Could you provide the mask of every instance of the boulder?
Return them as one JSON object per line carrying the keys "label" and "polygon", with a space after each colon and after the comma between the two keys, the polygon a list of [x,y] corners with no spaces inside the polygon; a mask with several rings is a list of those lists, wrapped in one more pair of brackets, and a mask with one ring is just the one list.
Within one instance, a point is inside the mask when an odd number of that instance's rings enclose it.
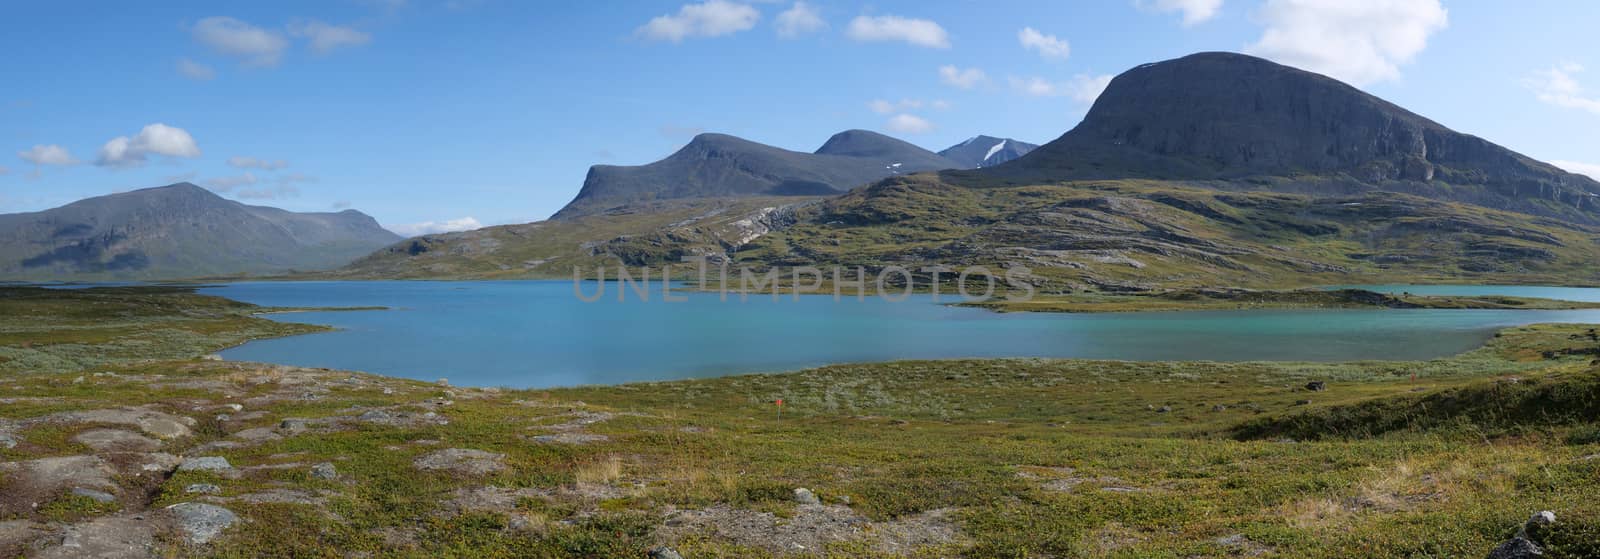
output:
{"label": "boulder", "polygon": [[503,464],[504,455],[471,449],[446,449],[427,454],[416,459],[413,465],[418,469],[428,471],[445,471],[458,474],[479,476],[503,470],[507,467]]}
{"label": "boulder", "polygon": [[794,498],[797,503],[804,505],[820,505],[821,503],[819,498],[810,490],[806,488],[798,488],[794,490]]}
{"label": "boulder", "polygon": [[1544,557],[1543,550],[1536,544],[1526,538],[1519,536],[1503,543],[1495,548],[1488,554],[1487,559],[1530,559]]}
{"label": "boulder", "polygon": [[106,559],[141,559],[158,557],[155,551],[156,543],[154,526],[150,522],[131,517],[116,516],[100,518],[67,527],[63,532],[59,545],[44,548],[35,557],[42,559],[70,558],[75,559],[89,558]]}
{"label": "boulder", "polygon": [[125,451],[146,452],[155,450],[161,446],[161,442],[129,431],[116,429],[91,429],[82,432],[73,437],[72,441],[86,446],[98,452]]}
{"label": "boulder", "polygon": [[231,511],[222,507],[205,503],[187,502],[169,506],[166,510],[172,514],[175,525],[189,543],[196,545],[204,545],[215,539],[225,530],[239,521],[239,517]]}
{"label": "boulder", "polygon": [[215,472],[233,470],[233,467],[226,458],[217,456],[206,456],[186,459],[178,466],[178,471],[213,471]]}
{"label": "boulder", "polygon": [[333,480],[338,478],[338,473],[334,464],[330,462],[322,462],[311,467],[309,474],[313,479],[326,480]]}

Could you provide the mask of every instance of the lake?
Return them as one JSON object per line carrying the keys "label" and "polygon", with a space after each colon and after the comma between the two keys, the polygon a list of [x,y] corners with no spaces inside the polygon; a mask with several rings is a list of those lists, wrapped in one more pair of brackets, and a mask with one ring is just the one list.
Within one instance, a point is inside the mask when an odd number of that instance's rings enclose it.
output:
{"label": "lake", "polygon": [[[614,290],[593,304],[579,301],[568,281],[494,281],[448,282],[396,281],[388,282],[266,282],[225,284],[206,288],[202,292],[268,306],[386,306],[392,310],[323,312],[272,315],[274,319],[335,326],[340,331],[253,342],[221,352],[226,359],[355,370],[425,380],[448,377],[454,385],[544,387],[602,384],[782,371],[847,362],[978,357],[1059,357],[1131,360],[1301,361],[1416,360],[1442,357],[1473,349],[1502,327],[1541,322],[1600,322],[1600,310],[1550,311],[1451,310],[1256,310],[1096,314],[1002,313],[937,304],[926,294],[900,302],[820,296],[720,300],[716,293],[684,293],[685,302],[662,302],[658,290],[649,302],[616,302]],[[1472,294],[1523,294],[1524,289],[1574,289],[1473,287]],[[1600,300],[1600,288],[1560,292],[1567,299]],[[1384,290],[1420,292],[1465,286],[1384,286]]]}

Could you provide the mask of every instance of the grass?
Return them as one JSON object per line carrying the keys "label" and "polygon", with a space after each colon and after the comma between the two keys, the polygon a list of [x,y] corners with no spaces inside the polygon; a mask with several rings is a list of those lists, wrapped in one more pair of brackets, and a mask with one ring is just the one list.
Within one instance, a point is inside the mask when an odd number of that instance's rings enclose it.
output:
{"label": "grass", "polygon": [[[477,232],[429,236],[417,252],[397,245],[323,277],[471,279],[570,278],[576,265],[590,278],[595,266],[679,264],[684,255],[708,255],[751,268],[861,266],[873,272],[892,265],[915,270],[934,263],[960,268],[979,265],[998,271],[1026,266],[1040,292],[1054,294],[1111,293],[1220,286],[1279,289],[1341,284],[1400,283],[1489,283],[1594,285],[1592,264],[1600,255],[1592,226],[1391,192],[1360,192],[1341,197],[1316,197],[1261,190],[1247,183],[1218,184],[1151,180],[1070,181],[1050,184],[959,186],[933,173],[894,177],[832,198],[810,201],[790,199],[691,200],[646,204],[612,215],[491,228]],[[751,229],[745,221],[772,207],[788,207],[791,216],[770,228]]]}
{"label": "grass", "polygon": [[[550,390],[471,389],[353,373],[182,359],[122,362],[101,366],[117,376],[62,372],[0,379],[0,426],[67,410],[142,405],[203,420],[194,439],[169,443],[169,452],[289,418],[338,418],[338,427],[215,452],[244,470],[239,479],[180,471],[155,490],[150,509],[195,499],[182,491],[190,483],[216,483],[225,499],[284,489],[315,497],[313,504],[229,502],[225,505],[247,519],[201,553],[210,556],[639,557],[663,539],[678,511],[730,507],[738,521],[689,532],[672,544],[687,557],[775,557],[783,542],[742,532],[748,525],[810,521],[792,501],[793,488],[808,487],[830,505],[846,502],[862,540],[829,544],[832,557],[890,557],[874,540],[943,513],[960,537],[907,555],[982,558],[1235,556],[1259,553],[1285,557],[1481,557],[1535,510],[1554,510],[1561,520],[1546,538],[1551,557],[1593,557],[1600,520],[1600,432],[1593,401],[1600,377],[1593,354],[1600,346],[1587,325],[1544,325],[1508,329],[1474,352],[1426,362],[1288,363],[1176,363],[1025,359],[920,361],[834,366],[790,373]],[[412,461],[445,447],[503,453],[506,469],[480,477],[416,470]],[[37,423],[4,458],[14,460],[84,452],[70,437],[89,425]],[[418,414],[429,410],[445,421],[374,425],[349,419],[373,408]],[[114,513],[59,499],[38,520]],[[209,410],[226,402],[245,403],[253,418],[216,421]],[[606,437],[583,444],[534,442],[531,435],[577,433]],[[313,479],[307,468],[324,460],[338,466],[338,480]],[[96,305],[95,299],[73,299],[64,310]],[[1309,381],[1326,382],[1325,391],[1307,390]]]}
{"label": "grass", "polygon": [[1367,308],[1544,310],[1556,310],[1600,308],[1600,303],[1593,303],[1506,296],[1422,296],[1409,294],[1391,295],[1356,289],[1275,291],[1196,289],[1177,289],[1137,294],[1088,293],[1071,295],[1044,295],[1025,300],[1010,300],[1004,297],[962,304],[1004,312],[1057,312],[1080,313],[1129,312],[1313,308],[1332,309]]}
{"label": "grass", "polygon": [[22,286],[0,286],[0,359],[0,375],[85,370],[141,360],[197,357],[252,340],[323,331],[326,327],[273,321],[255,316],[262,313],[295,311],[300,309],[270,309],[217,297],[197,295],[192,287],[103,287],[79,289],[52,289]]}

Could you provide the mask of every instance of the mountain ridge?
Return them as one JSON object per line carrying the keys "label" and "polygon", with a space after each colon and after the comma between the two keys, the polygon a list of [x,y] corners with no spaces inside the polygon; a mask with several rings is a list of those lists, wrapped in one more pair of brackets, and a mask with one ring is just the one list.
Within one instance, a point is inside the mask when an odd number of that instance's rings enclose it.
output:
{"label": "mountain ridge", "polygon": [[1267,188],[1316,195],[1321,187],[1338,187],[1343,182],[1496,208],[1592,223],[1600,222],[1600,183],[1448,127],[1329,77],[1237,53],[1207,52],[1138,66],[1114,77],[1078,126],[1021,158],[995,167],[949,175],[954,182],[973,184],[995,179],[1010,185],[1043,181],[1121,179],[1241,181],[1268,176]]}
{"label": "mountain ridge", "polygon": [[990,167],[1014,160],[1038,148],[1038,145],[1007,138],[1003,138],[984,135],[978,135],[937,153],[960,164],[965,168],[974,168]]}
{"label": "mountain ridge", "polygon": [[888,136],[864,130],[849,130],[833,135],[816,152],[808,153],[788,150],[725,134],[703,133],[666,158],[639,166],[591,165],[583,185],[573,200],[554,215],[551,219],[569,219],[635,203],[674,199],[756,196],[808,196],[837,194],[880,178],[912,172],[954,168],[956,164],[928,150]]}
{"label": "mountain ridge", "polygon": [[402,238],[382,228],[372,217],[353,209],[330,213],[298,213],[271,207],[249,205],[223,198],[195,184],[184,182],[89,198],[42,211],[0,215],[0,237],[7,240],[0,248],[0,278],[18,280],[166,279],[335,268]]}

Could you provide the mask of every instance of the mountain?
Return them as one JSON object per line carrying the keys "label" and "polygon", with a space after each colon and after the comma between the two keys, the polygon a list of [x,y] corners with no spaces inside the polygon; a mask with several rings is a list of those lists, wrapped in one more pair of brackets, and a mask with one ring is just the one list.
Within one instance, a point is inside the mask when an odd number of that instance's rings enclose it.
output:
{"label": "mountain", "polygon": [[227,200],[191,183],[176,184],[92,198],[41,212],[0,215],[0,278],[12,280],[145,280],[335,268],[401,239],[364,214],[354,210],[331,213],[296,213],[270,207],[252,206]]}
{"label": "mountain", "polygon": [[1600,184],[1470,135],[1465,135],[1331,78],[1242,54],[1211,52],[1137,66],[1113,79],[1080,124],[1059,138],[1014,161],[954,179],[960,182],[998,180],[1011,184],[1069,180],[1134,178],[1229,181],[1228,188],[1260,188],[1317,195],[1346,195],[1361,191],[1384,190],[1590,223],[1598,222]]}
{"label": "mountain", "polygon": [[[562,223],[554,221],[467,235],[414,238],[339,272],[346,277],[569,277],[575,267],[677,264],[684,255],[702,255],[752,267],[834,266],[920,270],[932,264],[1030,270],[1041,292],[1146,290],[1173,287],[1276,287],[1366,283],[1528,283],[1593,284],[1594,262],[1600,261],[1600,221],[1593,205],[1600,184],[1450,129],[1324,76],[1237,54],[1206,53],[1133,68],[1114,79],[1080,125],[1055,140],[1007,163],[976,169],[900,174],[831,197],[720,199],[720,204],[637,206]],[[830,154],[871,154],[854,139],[842,137]]]}
{"label": "mountain", "polygon": [[869,131],[851,130],[834,135],[815,153],[794,152],[723,134],[699,134],[687,145],[665,159],[642,166],[598,165],[591,167],[582,188],[574,200],[556,214],[553,219],[566,219],[602,212],[625,205],[655,200],[750,196],[801,196],[834,195],[881,178],[898,174],[960,167],[956,163],[909,143]]}
{"label": "mountain", "polygon": [[937,153],[957,163],[963,168],[970,169],[995,166],[1019,158],[1040,146],[1007,138],[999,138],[983,135],[979,135]]}

